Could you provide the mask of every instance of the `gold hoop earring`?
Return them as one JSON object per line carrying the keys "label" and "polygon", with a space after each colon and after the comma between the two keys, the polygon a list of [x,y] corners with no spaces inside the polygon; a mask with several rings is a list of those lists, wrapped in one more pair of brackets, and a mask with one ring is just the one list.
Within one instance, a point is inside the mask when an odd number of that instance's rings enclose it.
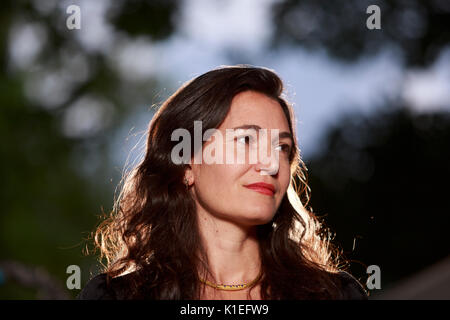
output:
{"label": "gold hoop earring", "polygon": [[189,181],[185,176],[184,181],[185,186],[186,184],[186,190],[190,189],[189,188]]}

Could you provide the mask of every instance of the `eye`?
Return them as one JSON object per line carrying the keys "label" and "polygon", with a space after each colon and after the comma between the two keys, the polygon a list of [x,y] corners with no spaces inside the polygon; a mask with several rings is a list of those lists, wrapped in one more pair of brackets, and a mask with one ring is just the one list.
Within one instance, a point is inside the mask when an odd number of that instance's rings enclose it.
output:
{"label": "eye", "polygon": [[236,140],[241,143],[248,144],[246,143],[251,143],[255,140],[254,139],[252,136],[248,135],[245,135],[238,137]]}
{"label": "eye", "polygon": [[[291,149],[290,145],[286,144],[283,144],[278,146],[275,148],[281,148],[282,153],[283,152],[287,154],[290,154],[291,150]],[[277,149],[279,150],[281,150],[279,149]]]}

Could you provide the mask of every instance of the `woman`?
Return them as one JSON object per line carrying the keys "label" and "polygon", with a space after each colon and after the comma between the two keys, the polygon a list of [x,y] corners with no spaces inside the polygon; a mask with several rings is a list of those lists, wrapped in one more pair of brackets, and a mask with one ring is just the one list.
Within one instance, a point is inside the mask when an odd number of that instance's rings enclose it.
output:
{"label": "woman", "polygon": [[230,66],[210,71],[186,83],[162,105],[150,123],[145,157],[139,165],[128,174],[111,216],[99,226],[94,239],[107,263],[105,272],[91,279],[79,296],[80,299],[353,299],[366,299],[367,295],[357,280],[347,273],[339,270],[337,261],[333,256],[333,250],[316,217],[304,207],[300,199],[306,203],[308,199],[308,188],[296,138],[293,108],[282,97],[283,85],[278,76],[268,69],[245,66]]}

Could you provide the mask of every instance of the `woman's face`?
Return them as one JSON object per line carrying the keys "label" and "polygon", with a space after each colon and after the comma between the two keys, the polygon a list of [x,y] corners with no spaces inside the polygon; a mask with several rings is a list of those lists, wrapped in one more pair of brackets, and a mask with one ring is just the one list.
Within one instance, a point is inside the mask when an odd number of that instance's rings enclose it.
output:
{"label": "woman's face", "polygon": [[[244,91],[233,98],[229,112],[219,128],[223,141],[216,140],[222,147],[222,162],[209,164],[204,161],[207,146],[213,142],[214,138],[204,143],[202,163],[198,164],[192,163],[190,175],[193,193],[198,209],[208,213],[219,219],[223,219],[247,226],[253,226],[267,223],[271,221],[279,206],[289,185],[290,179],[290,169],[289,156],[290,150],[294,147],[288,123],[281,106],[277,101],[263,94],[252,91]],[[236,130],[235,128],[248,125],[265,129],[267,134],[259,130]],[[270,192],[266,187],[247,187],[256,183],[265,183],[273,186],[274,191]],[[268,161],[262,163],[263,159],[258,152],[263,148]],[[237,161],[238,155],[245,153],[244,161]],[[226,129],[234,129],[233,135],[227,134]],[[227,156],[232,159],[231,163],[226,162]],[[256,158],[249,157],[252,151]],[[279,139],[274,139],[274,132]]]}

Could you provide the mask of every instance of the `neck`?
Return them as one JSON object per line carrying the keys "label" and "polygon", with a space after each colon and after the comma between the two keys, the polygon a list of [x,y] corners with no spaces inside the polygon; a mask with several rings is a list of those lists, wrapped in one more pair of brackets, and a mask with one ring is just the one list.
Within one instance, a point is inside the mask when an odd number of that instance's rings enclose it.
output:
{"label": "neck", "polygon": [[261,267],[259,249],[259,244],[256,235],[256,227],[246,228],[225,220],[216,219],[206,214],[199,214],[199,229],[207,255],[209,268],[212,276],[202,271],[200,277],[216,284],[241,284],[253,281],[259,274]]}

